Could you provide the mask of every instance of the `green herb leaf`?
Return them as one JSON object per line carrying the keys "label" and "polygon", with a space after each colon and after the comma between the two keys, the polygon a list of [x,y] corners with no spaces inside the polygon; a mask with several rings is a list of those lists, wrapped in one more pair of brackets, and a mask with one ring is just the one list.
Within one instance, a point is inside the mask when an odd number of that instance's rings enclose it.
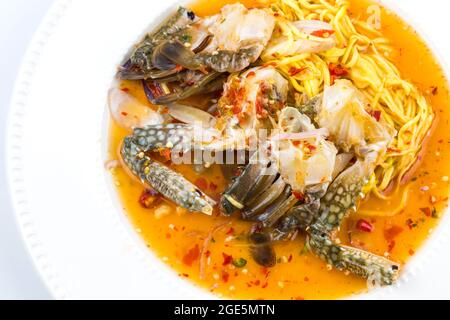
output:
{"label": "green herb leaf", "polygon": [[242,268],[246,266],[247,264],[247,260],[246,260],[242,258],[238,259],[233,260],[233,265],[238,268]]}
{"label": "green herb leaf", "polygon": [[306,254],[309,253],[310,249],[309,251],[309,247],[307,243],[306,242],[300,253],[301,256]]}

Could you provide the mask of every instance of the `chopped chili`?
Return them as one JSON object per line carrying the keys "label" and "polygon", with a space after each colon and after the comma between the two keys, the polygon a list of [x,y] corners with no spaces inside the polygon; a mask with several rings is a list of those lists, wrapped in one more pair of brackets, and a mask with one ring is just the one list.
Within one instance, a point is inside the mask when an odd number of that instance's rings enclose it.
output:
{"label": "chopped chili", "polygon": [[387,241],[392,240],[395,238],[405,230],[401,227],[396,225],[384,230],[384,235]]}
{"label": "chopped chili", "polygon": [[317,30],[311,33],[312,36],[324,38],[328,38],[336,32],[334,30],[324,29],[320,29],[322,30]]}
{"label": "chopped chili", "polygon": [[295,196],[293,197],[296,197],[299,201],[303,201],[305,199],[303,194],[299,192],[298,192],[295,191],[291,193]]}
{"label": "chopped chili", "polygon": [[188,252],[183,258],[182,260],[185,265],[190,266],[200,257],[200,251],[198,243],[195,247],[191,248]]}
{"label": "chopped chili", "polygon": [[432,216],[432,212],[431,208],[427,207],[423,208],[420,208],[420,212],[421,210],[423,214],[424,213],[427,217],[431,217]]}
{"label": "chopped chili", "polygon": [[304,71],[306,69],[305,67],[299,68],[292,66],[289,70],[289,75],[291,76],[295,76],[300,73]]}
{"label": "chopped chili", "polygon": [[343,66],[332,63],[330,63],[329,66],[330,75],[338,77],[345,76],[349,74],[349,70]]}
{"label": "chopped chili", "polygon": [[218,186],[212,182],[210,184],[210,190],[214,192],[215,191],[218,189]]}
{"label": "chopped chili", "polygon": [[227,283],[229,280],[229,273],[225,271],[222,271],[222,278],[223,282]]}
{"label": "chopped chili", "polygon": [[233,261],[233,259],[231,255],[227,255],[226,253],[222,253],[224,261],[223,262],[223,266],[226,266],[232,263]]}
{"label": "chopped chili", "polygon": [[160,201],[159,193],[155,191],[152,189],[146,189],[141,195],[139,199],[139,203],[143,208],[147,209],[151,209],[155,207]]}
{"label": "chopped chili", "polygon": [[374,228],[374,226],[369,222],[365,220],[361,219],[357,222],[357,229],[363,232],[365,232],[369,233],[373,232]]}
{"label": "chopped chili", "polygon": [[195,185],[200,189],[204,191],[205,190],[207,190],[208,186],[208,184],[206,180],[207,179],[201,178],[200,178],[195,181]]}
{"label": "chopped chili", "polygon": [[378,122],[381,120],[381,116],[382,114],[380,110],[375,110],[371,112],[371,116]]}
{"label": "chopped chili", "polygon": [[226,235],[233,235],[235,231],[234,228],[231,227],[226,233]]}

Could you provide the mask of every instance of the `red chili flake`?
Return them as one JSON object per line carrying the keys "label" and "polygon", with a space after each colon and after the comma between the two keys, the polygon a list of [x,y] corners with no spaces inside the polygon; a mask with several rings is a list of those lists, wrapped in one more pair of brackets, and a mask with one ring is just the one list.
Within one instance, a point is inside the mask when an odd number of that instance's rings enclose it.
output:
{"label": "red chili flake", "polygon": [[331,75],[335,77],[340,77],[345,76],[349,74],[349,70],[343,66],[332,63],[330,63],[329,66],[329,70]]}
{"label": "red chili flake", "polygon": [[184,68],[184,67],[180,65],[176,65],[175,70],[175,71],[179,72],[183,70]]}
{"label": "red chili flake", "polygon": [[160,200],[159,193],[151,189],[146,189],[141,195],[139,199],[139,203],[142,207],[146,209],[150,209],[154,207],[158,204]]}
{"label": "red chili flake", "polygon": [[301,145],[301,141],[293,141],[293,145],[296,147],[300,146]]}
{"label": "red chili flake", "polygon": [[384,235],[386,239],[387,240],[389,241],[394,239],[395,238],[405,230],[401,227],[396,225],[384,230]]}
{"label": "red chili flake", "polygon": [[407,225],[410,230],[411,230],[416,227],[417,227],[417,224],[415,223],[414,222],[412,219],[408,219],[406,222]]}
{"label": "red chili flake", "polygon": [[126,93],[128,93],[130,91],[129,88],[125,87],[120,89],[122,90],[120,91],[122,91]]}
{"label": "red chili flake", "polygon": [[268,268],[262,268],[261,271],[263,275],[264,275],[266,279],[268,278],[271,272]]}
{"label": "red chili flake", "polygon": [[293,257],[293,255],[291,254],[288,259],[289,264],[291,261],[292,263]]}
{"label": "red chili flake", "polygon": [[226,235],[233,235],[235,231],[234,228],[231,227],[227,232]]}
{"label": "red chili flake", "polygon": [[171,239],[171,234],[169,233],[167,233],[166,236],[167,239]]}
{"label": "red chili flake", "polygon": [[218,189],[218,186],[212,182],[210,184],[210,190],[214,192],[215,191]]}
{"label": "red chili flake", "polygon": [[238,105],[234,105],[232,109],[233,114],[235,114],[236,115],[241,113],[242,112],[242,108]]}
{"label": "red chili flake", "polygon": [[378,122],[380,121],[381,117],[382,114],[380,110],[376,110],[371,112],[371,116]]}
{"label": "red chili flake", "polygon": [[126,112],[121,112],[121,115],[126,117],[127,115],[128,117],[128,113]]}
{"label": "red chili flake", "polygon": [[333,85],[334,85],[336,78],[334,75],[330,75],[330,84]]}
{"label": "red chili flake", "polygon": [[428,207],[424,207],[426,208],[420,208],[420,212],[421,210],[427,217],[431,217],[432,213],[432,210]]}
{"label": "red chili flake", "polygon": [[200,253],[199,245],[197,244],[194,248],[190,249],[186,255],[184,256],[182,260],[184,264],[188,266],[192,266],[193,262],[199,259]]}
{"label": "red chili flake", "polygon": [[371,233],[374,229],[374,226],[366,220],[360,219],[357,223],[357,229],[363,232]]}
{"label": "red chili flake", "polygon": [[262,102],[260,99],[257,99],[256,104],[256,111],[257,115],[262,116],[264,114],[264,110]]}
{"label": "red chili flake", "polygon": [[390,241],[388,245],[388,252],[392,252],[396,244],[396,242],[394,241]]}
{"label": "red chili flake", "polygon": [[228,255],[224,253],[222,253],[224,261],[223,262],[223,266],[226,266],[232,263],[233,259],[231,255]]}
{"label": "red chili flake", "polygon": [[249,72],[247,75],[247,79],[250,78],[257,76],[255,75],[257,74],[253,71]]}
{"label": "red chili flake", "polygon": [[408,253],[409,253],[409,255],[413,256],[415,253],[415,251],[411,249],[410,249]]}
{"label": "red chili flake", "polygon": [[320,29],[322,30],[317,30],[311,33],[312,36],[324,38],[328,38],[336,32],[334,30]]}
{"label": "red chili flake", "polygon": [[264,67],[268,67],[273,66],[271,67],[276,67],[278,66],[276,62],[268,62],[270,63],[266,63],[262,66]]}
{"label": "red chili flake", "polygon": [[401,152],[402,151],[396,148],[389,147],[387,150],[388,152],[395,153]]}
{"label": "red chili flake", "polygon": [[167,148],[166,148],[159,150],[160,155],[167,161],[170,161],[171,159],[171,150]]}
{"label": "red chili flake", "polygon": [[274,17],[279,17],[281,15],[278,13],[274,13]]}
{"label": "red chili flake", "polygon": [[211,255],[211,250],[210,252],[209,250],[205,252],[206,259],[207,257],[208,259]]}
{"label": "red chili flake", "polygon": [[189,274],[182,274],[183,277],[189,278]]}
{"label": "red chili flake", "polygon": [[291,76],[295,76],[300,73],[304,71],[307,68],[305,67],[299,68],[292,66],[289,70],[289,75]]}
{"label": "red chili flake", "polygon": [[433,95],[437,95],[438,93],[438,88],[439,87],[435,86],[430,89],[432,89],[431,92]]}
{"label": "red chili flake", "polygon": [[308,277],[304,277],[304,281],[307,282],[309,282],[309,278]]}
{"label": "red chili flake", "polygon": [[439,143],[443,143],[445,141],[442,139],[437,142]]}
{"label": "red chili flake", "polygon": [[264,289],[268,287],[268,282],[267,282],[263,284],[261,288]]}
{"label": "red chili flake", "polygon": [[207,181],[203,178],[200,178],[195,181],[195,185],[200,189],[204,191],[205,190],[207,190],[208,186],[208,185]]}
{"label": "red chili flake", "polygon": [[291,193],[294,195],[295,199],[296,197],[299,201],[303,201],[305,199],[303,194],[299,192],[294,191],[294,192]]}
{"label": "red chili flake", "polygon": [[222,271],[222,278],[223,282],[227,283],[229,280],[229,273],[225,271]]}
{"label": "red chili flake", "polygon": [[259,286],[261,284],[260,280],[257,280],[252,283],[256,286]]}
{"label": "red chili flake", "polygon": [[308,144],[307,147],[310,151],[311,152],[315,151],[317,148],[315,146]]}

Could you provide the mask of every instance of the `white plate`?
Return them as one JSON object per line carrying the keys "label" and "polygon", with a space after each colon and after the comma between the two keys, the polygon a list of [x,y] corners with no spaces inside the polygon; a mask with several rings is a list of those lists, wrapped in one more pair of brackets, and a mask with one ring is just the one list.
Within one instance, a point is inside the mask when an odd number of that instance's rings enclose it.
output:
{"label": "white plate", "polygon": [[[7,155],[10,190],[19,224],[31,255],[39,271],[55,298],[82,299],[202,299],[213,298],[210,294],[186,281],[182,280],[149,252],[124,215],[104,168],[107,120],[105,103],[107,91],[115,72],[115,67],[128,49],[151,22],[160,20],[180,1],[118,0],[57,0],[51,9],[32,42],[18,79],[11,108],[7,138]],[[447,253],[449,244],[450,216],[446,215],[438,229],[413,261],[409,264],[398,285],[364,295],[363,298],[443,298],[448,296],[445,290],[450,284],[450,278],[442,276],[450,263]],[[448,4],[438,0],[420,1],[386,1],[388,5],[395,4],[422,24],[411,23],[438,45],[434,51],[450,59],[450,45],[439,41],[446,38],[450,24],[447,13]]]}

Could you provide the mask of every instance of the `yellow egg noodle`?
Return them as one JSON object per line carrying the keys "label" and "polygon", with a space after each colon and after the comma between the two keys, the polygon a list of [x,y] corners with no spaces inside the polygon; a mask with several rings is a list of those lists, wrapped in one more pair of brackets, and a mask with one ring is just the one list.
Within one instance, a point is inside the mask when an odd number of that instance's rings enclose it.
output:
{"label": "yellow egg noodle", "polygon": [[[325,87],[333,83],[329,68],[330,64],[338,65],[348,70],[347,78],[351,80],[357,88],[361,90],[371,103],[371,109],[381,111],[381,117],[395,128],[398,133],[383,160],[377,169],[368,187],[379,198],[388,198],[383,193],[394,181],[398,188],[401,180],[417,161],[424,139],[432,126],[435,115],[425,98],[414,85],[402,78],[398,69],[388,59],[393,50],[388,41],[380,32],[366,22],[349,16],[348,10],[350,3],[344,0],[274,0],[271,5],[277,19],[277,30],[292,44],[297,40],[306,39],[324,42],[326,39],[300,33],[293,23],[299,20],[320,20],[330,24],[333,28],[338,45],[328,51],[317,53],[306,53],[295,55],[283,55],[283,49],[276,48],[271,52],[269,47],[263,57],[264,62],[276,64],[278,69],[290,82],[297,92],[311,98],[321,93]],[[292,69],[303,71],[293,75]],[[285,52],[290,49],[287,45]]]}

